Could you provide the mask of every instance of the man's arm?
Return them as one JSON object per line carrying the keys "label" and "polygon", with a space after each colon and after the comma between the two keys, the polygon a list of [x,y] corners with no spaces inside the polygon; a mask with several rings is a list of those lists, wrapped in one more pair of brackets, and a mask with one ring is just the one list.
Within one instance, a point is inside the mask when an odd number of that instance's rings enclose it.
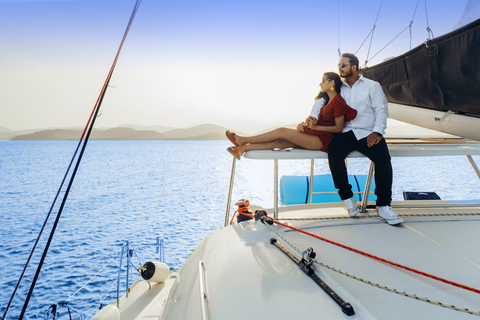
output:
{"label": "man's arm", "polygon": [[370,147],[380,142],[383,137],[384,132],[385,132],[388,115],[388,102],[382,89],[380,84],[375,81],[370,89],[370,95],[372,106],[374,110],[375,114],[375,118],[373,131],[367,138],[367,145]]}
{"label": "man's arm", "polygon": [[372,108],[374,109],[375,115],[375,121],[373,131],[382,135],[384,134],[387,125],[388,111],[388,103],[380,84],[378,82],[374,82],[371,88],[370,93],[371,100],[372,104]]}

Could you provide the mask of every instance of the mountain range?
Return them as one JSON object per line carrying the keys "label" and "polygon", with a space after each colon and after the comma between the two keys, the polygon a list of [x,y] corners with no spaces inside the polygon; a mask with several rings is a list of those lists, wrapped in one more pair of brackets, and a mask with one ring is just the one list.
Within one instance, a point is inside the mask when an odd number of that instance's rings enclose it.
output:
{"label": "mountain range", "polygon": [[[148,126],[122,125],[116,128],[100,129],[93,129],[89,139],[94,140],[226,140],[225,133],[227,128],[212,124],[204,124],[184,129],[162,126]],[[79,140],[84,130],[80,128],[66,128],[23,131],[13,131],[1,126],[0,131],[0,140]]]}
{"label": "mountain range", "polygon": [[[213,124],[203,124],[186,128],[178,128],[160,125],[152,126],[129,125],[125,124],[115,128],[105,128],[93,129],[91,134],[90,139],[95,140],[226,140],[225,131],[228,129],[232,130],[241,135],[250,135],[264,132],[280,126],[281,124],[275,125],[271,123],[263,125],[264,130],[258,131],[259,125],[257,131],[243,132],[234,128],[229,128]],[[79,140],[83,132],[83,128],[63,128],[32,130],[24,130],[14,131],[4,127],[0,127],[0,140]],[[414,136],[435,137],[454,137],[449,135],[403,123],[397,121],[391,120],[386,131],[386,136],[391,137],[410,137]],[[296,124],[282,126],[296,128]]]}

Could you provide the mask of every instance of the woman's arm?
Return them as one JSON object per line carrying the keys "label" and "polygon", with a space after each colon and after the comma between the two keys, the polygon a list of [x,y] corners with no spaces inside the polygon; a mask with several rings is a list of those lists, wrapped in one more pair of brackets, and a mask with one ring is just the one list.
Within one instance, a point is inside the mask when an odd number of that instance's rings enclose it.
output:
{"label": "woman's arm", "polygon": [[343,116],[336,117],[334,118],[335,124],[336,125],[330,126],[318,126],[311,123],[308,124],[308,128],[312,129],[313,130],[325,132],[330,133],[339,133],[343,132],[344,125],[345,121],[345,115],[341,115]]}

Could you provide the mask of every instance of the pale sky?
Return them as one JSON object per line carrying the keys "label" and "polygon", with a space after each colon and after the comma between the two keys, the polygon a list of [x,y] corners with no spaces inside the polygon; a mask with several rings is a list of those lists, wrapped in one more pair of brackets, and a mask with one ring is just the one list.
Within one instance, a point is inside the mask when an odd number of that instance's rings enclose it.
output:
{"label": "pale sky", "polygon": [[[185,127],[205,123],[214,123],[238,130],[251,122],[298,123],[309,114],[322,74],[327,71],[337,71],[339,42],[341,52],[355,52],[370,32],[380,9],[370,53],[371,57],[410,24],[418,0],[384,0],[380,10],[381,0],[352,1],[294,0],[201,0],[143,0],[114,72],[96,127],[114,127],[121,124],[158,125]],[[84,126],[90,114],[110,68],[136,0],[34,1],[0,1],[0,126],[14,130]],[[436,37],[449,32],[462,16],[467,0],[449,1],[427,0],[428,23]],[[412,48],[427,40],[425,0],[420,0],[413,25]],[[408,30],[368,64],[373,65],[388,57],[401,54],[411,48]],[[361,63],[366,59],[370,38],[358,53]]]}

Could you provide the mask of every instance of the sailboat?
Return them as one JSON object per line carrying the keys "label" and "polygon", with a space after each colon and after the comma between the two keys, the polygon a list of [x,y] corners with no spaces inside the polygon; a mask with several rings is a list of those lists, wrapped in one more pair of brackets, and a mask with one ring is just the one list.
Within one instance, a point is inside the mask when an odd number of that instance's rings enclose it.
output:
{"label": "sailboat", "polygon": [[[101,310],[93,319],[296,319],[472,319],[480,314],[480,254],[476,245],[480,242],[480,200],[466,201],[446,201],[428,192],[407,196],[404,201],[395,201],[391,205],[405,221],[401,226],[389,227],[377,219],[372,201],[372,165],[357,193],[362,214],[356,220],[349,217],[342,203],[324,200],[335,190],[321,190],[321,177],[313,174],[314,161],[326,158],[323,152],[296,149],[287,151],[249,151],[243,156],[248,161],[273,160],[275,173],[272,189],[274,196],[273,208],[261,208],[244,199],[237,201],[238,211],[233,219],[230,211],[237,159],[233,158],[230,187],[224,225],[209,235],[194,248],[180,270],[169,271],[167,265],[151,260],[138,268],[143,277],[129,292]],[[463,155],[468,157],[479,179],[480,172],[472,157],[480,155],[480,113],[479,78],[480,19],[443,36],[432,39],[405,54],[363,70],[363,74],[380,82],[388,98],[391,117],[461,137],[457,139],[404,139],[390,140],[389,148],[392,157],[409,157]],[[311,176],[298,179],[292,189],[287,180],[278,176],[279,160],[311,159]],[[355,151],[348,158],[364,157]],[[300,201],[289,201],[299,195]]]}
{"label": "sailboat", "polygon": [[[326,154],[322,152],[296,149],[285,151],[248,151],[241,163],[233,157],[224,224],[197,244],[179,270],[172,270],[164,263],[154,260],[146,261],[137,268],[142,278],[117,299],[101,309],[92,319],[96,320],[133,319],[230,319],[290,319],[294,318],[339,319],[472,319],[480,314],[480,255],[476,246],[480,239],[480,200],[442,200],[427,192],[419,192],[391,205],[405,221],[402,225],[392,227],[377,219],[371,195],[374,168],[372,164],[365,177],[351,177],[359,184],[356,195],[362,213],[355,220],[349,217],[343,203],[326,201],[335,190],[321,190],[325,185],[313,170],[315,161],[324,161]],[[364,75],[380,81],[388,98],[391,117],[462,137],[448,140],[400,139],[391,140],[389,146],[392,157],[410,157],[464,155],[469,159],[476,174],[480,179],[480,172],[472,157],[480,155],[478,124],[478,75],[479,19],[451,33],[426,43],[401,56],[364,70]],[[262,208],[246,199],[237,200],[235,213],[231,212],[236,165],[261,160],[273,160],[274,177],[272,185],[274,200],[271,208]],[[307,159],[311,161],[311,176],[303,177],[290,189],[287,177],[279,177],[280,162],[293,159]],[[460,92],[456,84],[444,86],[445,75],[450,76],[452,70],[466,72],[459,62],[467,62],[475,74],[467,74],[472,80],[471,85]],[[459,59],[444,58],[451,47],[464,49]],[[427,52],[426,62],[416,64],[411,61]],[[429,65],[434,75],[427,75],[418,66]],[[417,71],[423,76],[417,83],[413,79]],[[348,158],[365,157],[355,151]],[[446,68],[439,71],[440,61]],[[304,199],[290,201],[291,197]]]}

